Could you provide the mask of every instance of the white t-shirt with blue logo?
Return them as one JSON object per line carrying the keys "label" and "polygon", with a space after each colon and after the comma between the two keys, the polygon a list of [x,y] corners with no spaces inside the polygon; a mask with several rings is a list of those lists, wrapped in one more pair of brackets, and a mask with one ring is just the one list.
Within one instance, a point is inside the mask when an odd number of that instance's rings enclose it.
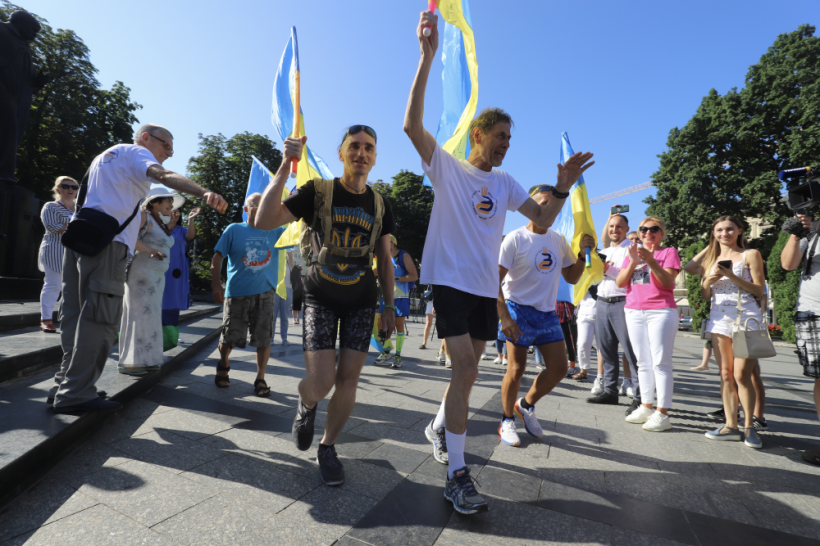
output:
{"label": "white t-shirt with blue logo", "polygon": [[273,248],[286,228],[281,227],[270,230],[262,230],[249,226],[246,222],[229,224],[214,249],[227,259],[227,270],[228,274],[225,297],[236,297],[260,294],[276,288],[278,281],[278,265],[279,249]]}
{"label": "white t-shirt with blue logo", "polygon": [[502,243],[499,256],[499,264],[509,270],[502,288],[505,299],[523,305],[532,307],[542,312],[554,311],[562,269],[576,263],[577,259],[565,237],[559,233],[550,229],[544,234],[537,234],[530,231],[525,227],[521,227],[508,234]]}
{"label": "white t-shirt with blue logo", "polygon": [[465,160],[457,159],[437,145],[429,166],[422,159],[422,168],[428,176],[435,191],[435,198],[422,258],[421,283],[447,286],[472,294],[484,297],[497,298],[499,282],[496,262],[503,234],[506,212],[518,210],[530,196],[512,177],[502,170],[482,171]]}

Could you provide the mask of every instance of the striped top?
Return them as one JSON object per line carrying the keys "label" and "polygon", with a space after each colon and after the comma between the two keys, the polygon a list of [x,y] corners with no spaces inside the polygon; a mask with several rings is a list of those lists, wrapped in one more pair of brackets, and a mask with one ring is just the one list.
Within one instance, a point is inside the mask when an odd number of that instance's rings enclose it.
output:
{"label": "striped top", "polygon": [[57,201],[53,201],[45,204],[42,209],[41,214],[41,219],[46,230],[46,233],[40,246],[38,260],[39,270],[45,272],[45,266],[58,272],[62,273],[63,246],[61,242],[62,233],[57,232],[68,224],[71,218],[72,214],[63,204]]}

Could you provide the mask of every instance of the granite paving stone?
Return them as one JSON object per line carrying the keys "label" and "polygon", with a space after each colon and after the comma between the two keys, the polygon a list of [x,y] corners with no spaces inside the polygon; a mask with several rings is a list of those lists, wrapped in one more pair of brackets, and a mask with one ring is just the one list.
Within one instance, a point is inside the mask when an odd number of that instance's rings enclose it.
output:
{"label": "granite paving stone", "polygon": [[90,497],[61,482],[40,482],[16,499],[12,505],[0,515],[0,542],[23,534],[87,509],[97,504],[97,500]]}
{"label": "granite paving stone", "polygon": [[281,516],[291,519],[295,522],[308,525],[316,523],[322,524],[323,532],[338,538],[342,536],[376,504],[377,500],[336,487],[323,486],[316,489],[281,512]]}
{"label": "granite paving stone", "polygon": [[133,458],[153,464],[163,466],[176,474],[222,457],[225,453],[177,434],[171,430],[161,429],[111,444],[111,446]]}

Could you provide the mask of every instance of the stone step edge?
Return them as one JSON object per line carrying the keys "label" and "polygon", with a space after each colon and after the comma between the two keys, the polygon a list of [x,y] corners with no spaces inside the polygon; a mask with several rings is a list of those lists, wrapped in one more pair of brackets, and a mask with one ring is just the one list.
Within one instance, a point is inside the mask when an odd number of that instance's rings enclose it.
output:
{"label": "stone step edge", "polygon": [[195,356],[220,335],[221,328],[216,328],[183,350],[163,365],[161,369],[140,378],[121,391],[113,395],[109,399],[122,403],[124,408],[113,412],[87,413],[58,433],[45,439],[39,444],[4,467],[0,469],[0,511],[20,494],[33,485],[66,456],[106,424],[120,416],[132,402],[148,392],[181,366],[186,361]]}
{"label": "stone step edge", "polygon": [[[59,334],[48,334],[57,341],[56,345],[9,357],[0,359],[0,383],[16,379],[20,379],[47,368],[59,364],[64,354],[59,343]],[[219,306],[215,306],[184,313],[180,317],[180,325],[210,314],[219,312]]]}

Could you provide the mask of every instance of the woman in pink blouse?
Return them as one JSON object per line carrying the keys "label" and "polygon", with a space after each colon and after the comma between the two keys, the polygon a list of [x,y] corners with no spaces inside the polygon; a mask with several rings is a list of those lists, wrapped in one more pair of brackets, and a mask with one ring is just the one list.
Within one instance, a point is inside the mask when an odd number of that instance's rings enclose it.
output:
{"label": "woman in pink blouse", "polygon": [[[641,244],[634,241],[615,281],[619,287],[627,287],[625,317],[630,340],[636,356],[642,404],[625,419],[628,423],[643,424],[643,430],[659,432],[671,429],[671,423],[667,413],[672,404],[673,383],[672,354],[679,321],[677,306],[673,296],[675,280],[681,268],[679,255],[674,248],[660,246],[666,235],[665,223],[660,217],[650,216],[641,222],[639,230]],[[657,393],[657,410],[652,410],[656,389]]]}

